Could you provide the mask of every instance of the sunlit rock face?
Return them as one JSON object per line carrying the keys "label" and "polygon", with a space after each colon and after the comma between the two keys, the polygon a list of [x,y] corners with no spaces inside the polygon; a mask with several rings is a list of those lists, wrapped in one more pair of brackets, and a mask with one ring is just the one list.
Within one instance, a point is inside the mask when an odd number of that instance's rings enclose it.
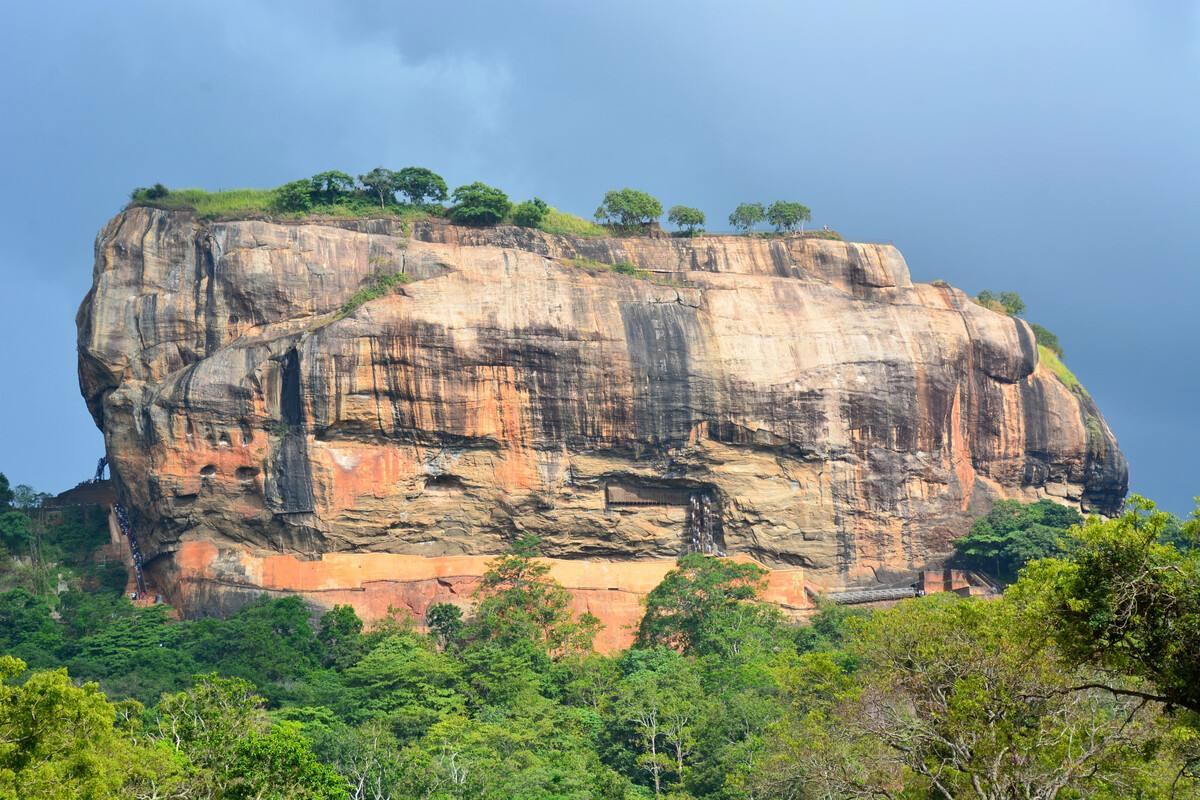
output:
{"label": "sunlit rock face", "polygon": [[[773,568],[802,569],[810,585],[831,586],[894,580],[947,554],[949,543],[997,498],[1052,498],[1090,510],[1113,512],[1126,493],[1126,463],[1096,406],[1041,365],[1028,325],[980,307],[955,288],[912,283],[903,256],[892,246],[793,237],[569,238],[518,228],[468,229],[427,221],[407,231],[394,221],[203,222],[188,214],[137,208],[120,214],[98,235],[94,284],[78,314],[81,390],[105,438],[115,477],[142,537],[149,568],[190,614],[204,612],[268,586],[261,559],[282,553],[318,567],[342,558],[327,585],[310,575],[303,591],[320,602],[321,592],[364,591],[365,581],[388,581],[371,567],[348,568],[345,559],[370,566],[373,553],[429,559],[495,554],[522,532],[540,535],[547,557],[601,564],[613,575],[627,561],[669,562],[690,548],[746,556]],[[375,274],[408,275],[397,290],[343,313],[343,307]],[[629,262],[648,274],[637,278],[589,264]],[[428,600],[396,598],[419,613]]]}

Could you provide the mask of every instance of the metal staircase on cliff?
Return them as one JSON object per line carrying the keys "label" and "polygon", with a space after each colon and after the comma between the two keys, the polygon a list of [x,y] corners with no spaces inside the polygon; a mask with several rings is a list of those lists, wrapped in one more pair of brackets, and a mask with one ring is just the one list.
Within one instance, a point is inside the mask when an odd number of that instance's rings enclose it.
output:
{"label": "metal staircase on cliff", "polygon": [[142,566],[143,558],[137,540],[125,509],[120,503],[114,503],[113,508],[121,532],[125,535],[128,541],[132,555],[138,594],[139,598],[146,596],[146,586]]}
{"label": "metal staircase on cliff", "polygon": [[835,592],[819,593],[807,588],[810,596],[819,597],[839,605],[849,605],[898,600],[914,597],[919,595],[915,586],[905,586],[873,589],[855,589]]}

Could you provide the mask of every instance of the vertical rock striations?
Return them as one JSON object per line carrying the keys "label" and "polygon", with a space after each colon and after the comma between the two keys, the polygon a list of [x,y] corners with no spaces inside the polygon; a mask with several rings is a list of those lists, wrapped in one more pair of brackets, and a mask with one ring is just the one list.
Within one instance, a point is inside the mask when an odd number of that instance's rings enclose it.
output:
{"label": "vertical rock striations", "polygon": [[[1089,510],[1113,512],[1126,492],[1126,462],[1096,406],[1041,365],[1029,326],[978,306],[956,289],[913,283],[895,247],[802,238],[567,238],[519,228],[467,229],[426,221],[408,233],[393,222],[202,222],[185,213],[135,208],[113,218],[97,239],[94,283],[78,314],[80,388],[106,440],[113,471],[139,527],[149,567],[191,613],[223,606],[261,588],[370,595],[381,586],[417,610],[455,581],[402,598],[416,579],[375,574],[371,553],[440,563],[497,552],[523,530],[543,537],[549,557],[593,562],[669,561],[691,547],[750,557],[774,568],[803,568],[809,581],[828,586],[891,580],[944,556],[954,538],[996,499],[1053,497]],[[348,300],[377,274],[407,274],[398,290],[343,313]],[[266,571],[278,556],[309,564],[303,588]],[[650,273],[641,279],[589,265],[622,260]],[[336,558],[326,583],[309,573]],[[622,571],[606,563],[603,583]]]}

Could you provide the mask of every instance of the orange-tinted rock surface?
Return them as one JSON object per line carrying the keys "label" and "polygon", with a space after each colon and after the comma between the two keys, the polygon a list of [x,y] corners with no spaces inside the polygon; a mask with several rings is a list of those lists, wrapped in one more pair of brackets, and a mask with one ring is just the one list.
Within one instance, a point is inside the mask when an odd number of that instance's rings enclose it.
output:
{"label": "orange-tinted rock surface", "polygon": [[[421,610],[431,597],[461,599],[489,556],[523,532],[535,533],[581,605],[620,624],[636,618],[636,600],[680,553],[696,548],[750,557],[772,568],[800,568],[812,583],[829,587],[901,579],[945,555],[951,541],[997,498],[1043,496],[1105,512],[1116,509],[1126,490],[1126,464],[1099,412],[1083,392],[1072,392],[1042,364],[1026,324],[974,304],[958,289],[913,283],[895,247],[804,238],[566,238],[520,228],[469,229],[419,222],[410,233],[394,221],[202,222],[187,213],[136,208],[117,215],[98,236],[94,284],[79,313],[80,387],[103,432],[116,484],[130,508],[150,571],[187,614],[227,608],[261,589],[303,591],[321,604],[351,601],[372,616],[390,604]],[[409,282],[344,314],[345,303],[377,274],[405,273]],[[588,264],[631,262],[650,276],[632,277]],[[785,573],[797,607],[805,604],[799,569]]]}

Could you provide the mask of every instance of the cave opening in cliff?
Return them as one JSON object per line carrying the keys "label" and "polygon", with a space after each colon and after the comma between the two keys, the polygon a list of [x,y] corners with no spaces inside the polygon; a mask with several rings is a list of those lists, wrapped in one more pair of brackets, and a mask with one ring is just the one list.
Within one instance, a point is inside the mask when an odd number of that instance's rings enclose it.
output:
{"label": "cave opening in cliff", "polygon": [[725,555],[725,548],[720,497],[714,486],[702,484],[624,480],[607,483],[605,487],[606,508],[628,508],[666,506],[680,507],[686,510],[685,523],[682,533],[684,553],[698,552],[713,555]]}
{"label": "cave opening in cliff", "polygon": [[424,491],[427,493],[442,494],[461,494],[465,489],[465,485],[463,481],[459,476],[451,474],[444,473],[427,477],[424,484]]}

